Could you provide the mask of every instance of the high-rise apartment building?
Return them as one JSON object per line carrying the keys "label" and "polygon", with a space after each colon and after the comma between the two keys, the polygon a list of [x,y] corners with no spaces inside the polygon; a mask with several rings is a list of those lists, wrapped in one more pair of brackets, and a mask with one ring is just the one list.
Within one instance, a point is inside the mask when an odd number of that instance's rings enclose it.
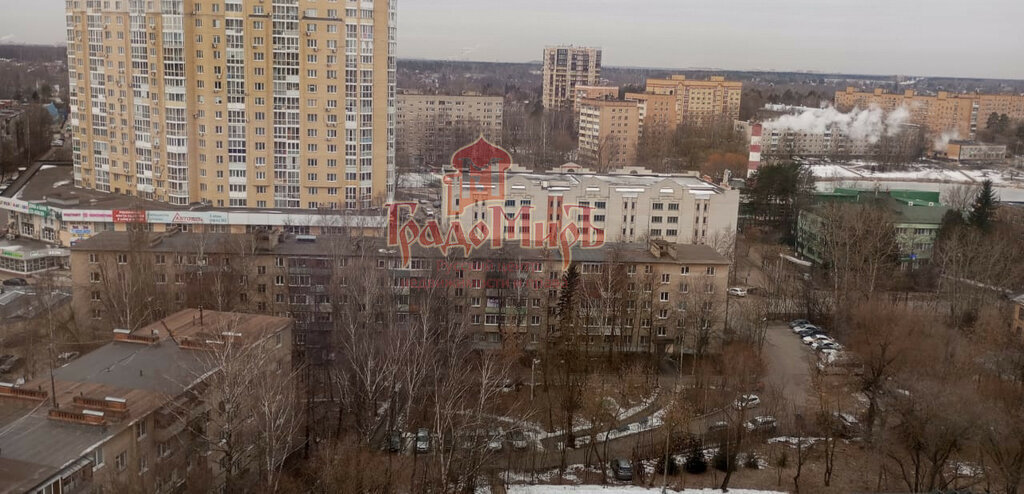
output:
{"label": "high-rise apartment building", "polygon": [[592,86],[597,85],[600,79],[601,57],[601,49],[590,47],[560,46],[549,46],[544,49],[543,64],[543,89],[542,100],[544,109],[572,109],[575,98],[575,87],[580,86]]}
{"label": "high-rise apartment building", "polygon": [[950,93],[942,90],[933,95],[918,94],[913,90],[907,90],[902,93],[889,93],[879,87],[871,92],[858,91],[850,86],[844,91],[837,91],[834,98],[835,107],[841,111],[850,111],[855,108],[866,108],[876,106],[887,112],[903,107],[909,111],[911,121],[926,128],[928,132],[934,135],[955,133],[956,137],[974,139],[979,125],[984,126],[989,115],[995,113],[1000,115],[1005,114],[1011,119],[1024,119],[1024,95],[1002,94]]}
{"label": "high-rise apartment building", "polygon": [[501,145],[504,101],[503,96],[461,95],[434,95],[405,93],[397,95],[397,134],[400,138],[400,159],[406,162],[401,165],[432,166],[441,166],[447,163],[454,152],[481,136],[495,144]]}
{"label": "high-rise apartment building", "polygon": [[731,121],[739,118],[740,103],[742,92],[742,82],[727,81],[721,76],[713,76],[708,80],[689,80],[683,75],[674,75],[667,79],[647,79],[645,93],[627,93],[626,98],[641,101],[645,132],[650,131],[656,133],[671,133],[680,125],[706,125],[717,120]]}
{"label": "high-rise apartment building", "polygon": [[640,135],[641,125],[638,103],[631,100],[595,99],[587,98],[577,102],[579,146],[579,161],[600,171],[634,165],[637,157],[637,147]]}
{"label": "high-rise apartment building", "polygon": [[314,3],[296,0],[68,0],[67,31],[74,160],[74,181],[77,186],[181,205],[204,202],[216,207],[364,209],[384,201],[394,190],[394,114],[396,35],[396,0],[369,0]]}

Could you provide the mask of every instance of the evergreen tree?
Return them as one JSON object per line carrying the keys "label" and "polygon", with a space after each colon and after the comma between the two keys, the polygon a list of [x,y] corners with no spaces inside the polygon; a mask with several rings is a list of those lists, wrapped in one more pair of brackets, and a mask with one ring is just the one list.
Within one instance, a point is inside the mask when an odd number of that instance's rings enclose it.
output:
{"label": "evergreen tree", "polygon": [[994,192],[991,180],[985,180],[982,185],[982,189],[979,193],[974,202],[969,213],[968,220],[969,224],[986,232],[991,229],[998,198]]}
{"label": "evergreen tree", "polygon": [[708,468],[708,463],[701,448],[699,443],[693,442],[687,457],[684,467],[687,472],[691,474],[702,474],[706,472]]}
{"label": "evergreen tree", "polygon": [[563,276],[561,290],[557,307],[558,315],[559,328],[564,335],[572,332],[576,322],[577,306],[576,294],[579,286],[579,272],[576,264],[571,264],[569,268]]}
{"label": "evergreen tree", "polygon": [[988,117],[986,123],[986,129],[991,130],[996,130],[999,124],[999,120],[1000,118],[998,112],[992,112]]}

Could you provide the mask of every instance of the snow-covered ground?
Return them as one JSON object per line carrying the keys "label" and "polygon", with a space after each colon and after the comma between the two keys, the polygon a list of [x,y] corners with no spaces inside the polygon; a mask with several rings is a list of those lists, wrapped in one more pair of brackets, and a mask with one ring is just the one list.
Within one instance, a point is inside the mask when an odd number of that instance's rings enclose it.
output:
{"label": "snow-covered ground", "polygon": [[[509,487],[507,491],[510,494],[550,494],[554,493],[589,494],[655,494],[663,492],[661,488],[648,488],[632,486],[617,486],[583,485],[573,486],[551,485],[519,485]],[[721,494],[721,489],[704,488],[700,489],[685,489],[680,491],[669,489],[665,492],[688,494]],[[729,488],[729,492],[735,494],[781,494],[781,491],[773,491]]]}

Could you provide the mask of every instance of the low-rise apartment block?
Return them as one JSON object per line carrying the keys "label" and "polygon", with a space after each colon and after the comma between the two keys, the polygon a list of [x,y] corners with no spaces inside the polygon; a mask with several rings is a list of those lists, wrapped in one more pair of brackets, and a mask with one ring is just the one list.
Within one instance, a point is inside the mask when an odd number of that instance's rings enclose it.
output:
{"label": "low-rise apartment block", "polygon": [[0,382],[0,420],[2,424],[0,458],[0,492],[21,492],[70,494],[93,492],[190,492],[222,490],[227,469],[235,479],[259,470],[262,466],[254,462],[259,438],[248,435],[244,452],[226,460],[221,431],[232,427],[232,441],[242,441],[243,420],[224,422],[233,401],[206,388],[233,362],[222,349],[234,347],[259,350],[262,364],[250,370],[257,376],[291,372],[291,321],[287,318],[186,309],[138,330],[114,329],[111,342],[52,371],[54,376],[41,376],[22,385]]}
{"label": "low-rise apartment block", "polygon": [[[216,307],[219,302],[234,310],[294,317],[296,356],[313,365],[329,361],[332,352],[331,331],[377,310],[398,326],[416,324],[425,307],[446,306],[446,314],[465,326],[479,349],[497,348],[511,343],[538,349],[557,322],[556,309],[565,267],[557,251],[525,248],[510,242],[500,249],[480,248],[467,255],[458,249],[446,256],[439,249],[414,246],[408,264],[397,250],[376,239],[300,237],[270,233],[264,236],[189,233],[163,234],[140,243],[130,232],[107,232],[75,245],[72,256],[72,279],[75,291],[74,308],[80,327],[89,328],[120,317],[124,286],[130,288],[146,306],[168,312],[184,307]],[[708,245],[679,245],[658,239],[647,243],[608,243],[598,248],[572,248],[571,261],[579,269],[585,286],[579,295],[593,316],[588,323],[589,344],[626,351],[711,351],[703,339],[697,349],[682,339],[690,327],[713,332],[715,342],[723,325],[729,261]],[[367,296],[374,302],[368,310],[357,309]],[[600,289],[600,285],[615,283],[616,290]]]}
{"label": "low-rise apartment block", "polygon": [[396,127],[400,165],[425,166],[439,167],[448,162],[452,154],[475,137],[482,136],[494,144],[501,145],[504,99],[500,96],[464,95],[436,95],[403,93],[397,96],[397,112]]}
{"label": "low-rise apartment block", "polygon": [[948,159],[961,162],[984,161],[1001,161],[1005,159],[1007,151],[1007,145],[983,143],[975,141],[955,140],[950,140],[946,147],[945,156]]}
{"label": "low-rise apartment block", "polygon": [[[454,184],[442,198],[442,213],[454,212],[454,217],[444,213],[441,218],[446,225],[459,220],[465,231],[478,222],[499,222],[501,228],[526,228],[520,222],[544,222],[558,229],[569,220],[590,222],[593,229],[603,231],[605,240],[611,242],[644,242],[648,239],[662,239],[673,243],[717,245],[722,238],[730,237],[736,228],[740,192],[727,185],[715,184],[692,173],[663,174],[637,167],[627,167],[601,173],[570,163],[542,173],[533,172],[514,166],[506,173],[496,193],[501,199],[470,203],[475,184],[467,182]],[[583,227],[583,234],[592,233]],[[495,211],[501,211],[501,216],[495,216]],[[566,207],[577,206],[567,212]]]}

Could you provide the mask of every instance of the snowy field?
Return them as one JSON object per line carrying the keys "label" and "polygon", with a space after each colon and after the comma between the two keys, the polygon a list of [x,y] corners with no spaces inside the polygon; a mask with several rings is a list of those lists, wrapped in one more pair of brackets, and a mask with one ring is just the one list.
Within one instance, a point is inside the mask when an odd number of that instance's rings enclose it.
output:
{"label": "snowy field", "polygon": [[[663,492],[660,488],[648,488],[632,486],[610,486],[588,485],[570,486],[540,485],[520,486],[511,486],[507,489],[508,494],[556,494],[560,493],[569,494],[655,494]],[[685,489],[680,491],[669,489],[664,492],[687,494],[721,494],[721,489],[704,488],[700,489]],[[730,488],[728,492],[735,494],[781,494],[781,491],[752,490],[748,489],[736,489]]]}

